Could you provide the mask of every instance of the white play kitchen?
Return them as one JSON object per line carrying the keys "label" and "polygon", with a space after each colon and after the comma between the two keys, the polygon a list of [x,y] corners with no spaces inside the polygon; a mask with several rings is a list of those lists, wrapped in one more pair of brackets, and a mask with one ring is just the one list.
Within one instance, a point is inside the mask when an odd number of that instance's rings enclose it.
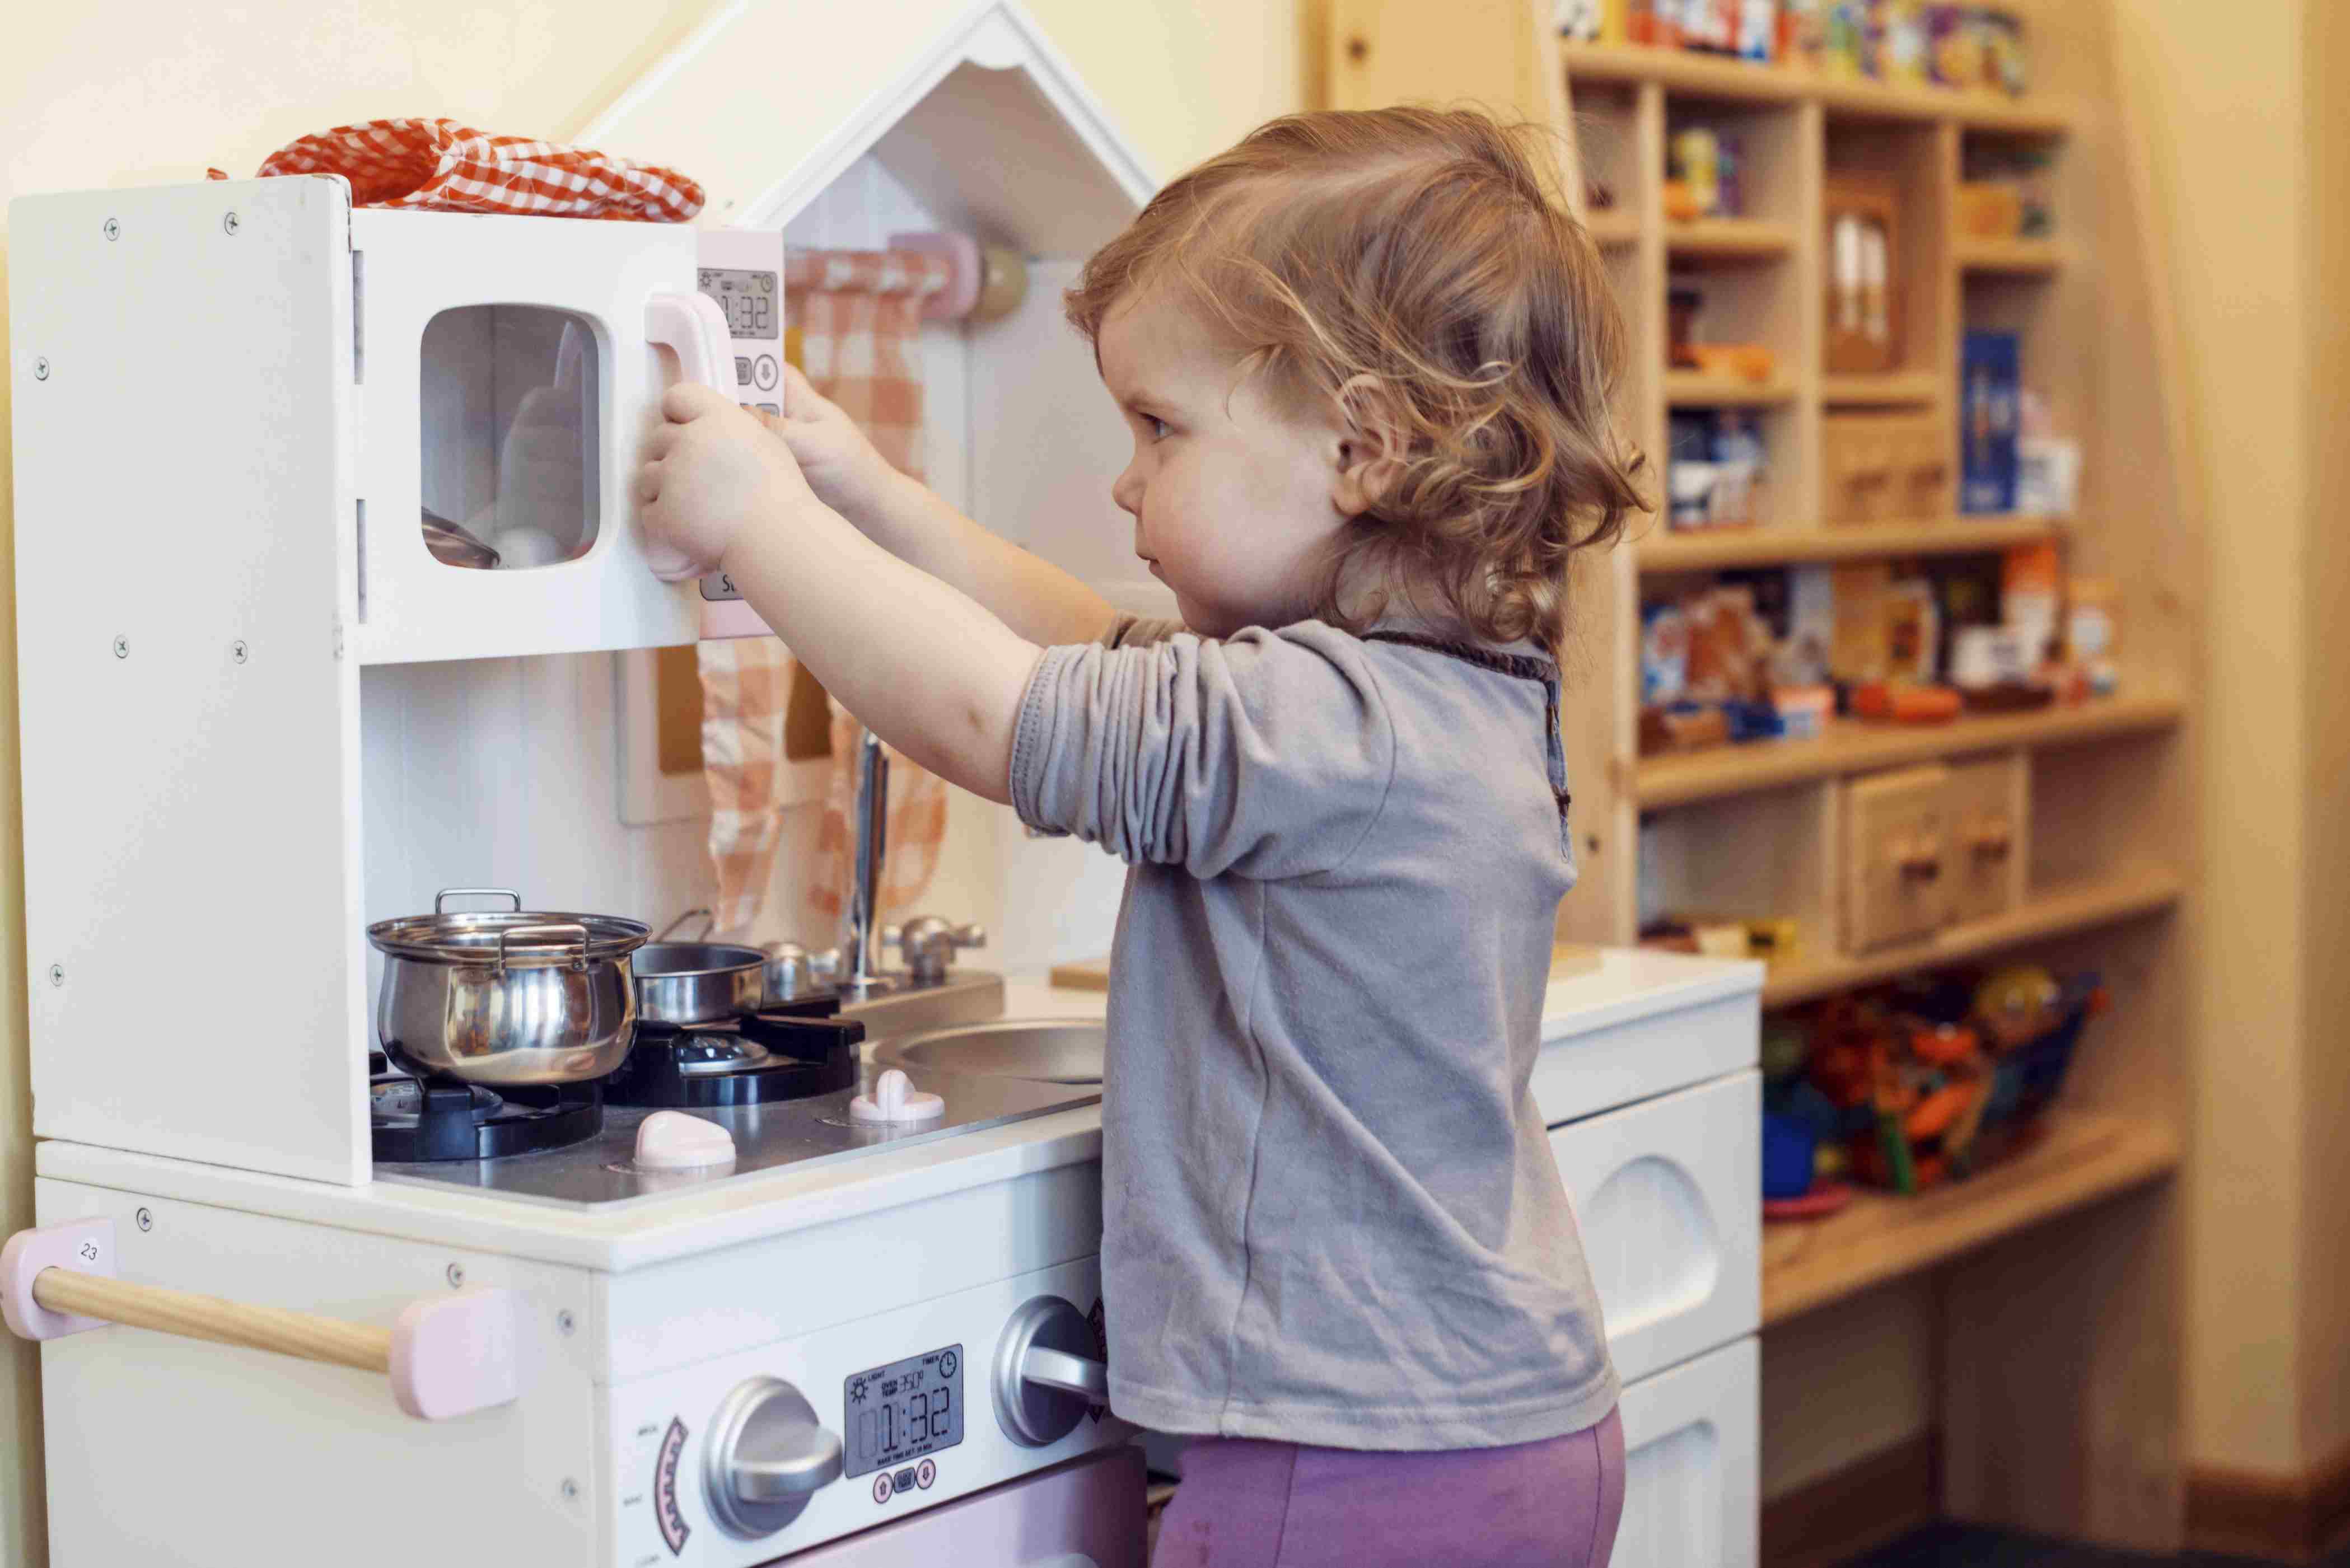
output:
{"label": "white play kitchen", "polygon": [[[707,820],[655,766],[645,690],[652,650],[760,631],[723,580],[678,581],[639,540],[626,483],[663,386],[691,378],[753,403],[773,398],[795,255],[899,247],[948,255],[954,284],[919,341],[929,478],[973,515],[1138,605],[1127,530],[1106,499],[1127,439],[1057,299],[1078,262],[1130,219],[1152,184],[1102,109],[1014,5],[930,0],[858,14],[800,4],[722,9],[580,139],[662,155],[708,185],[705,227],[353,208],[342,180],[308,176],[33,196],[11,207],[12,389],[37,1225],[0,1251],[0,1314],[43,1346],[44,1442],[55,1562],[410,1564],[423,1547],[466,1563],[1140,1568],[1144,1449],[1104,1408],[1097,1065],[1041,1069],[983,1021],[1097,1012],[1098,1002],[1017,978],[1107,947],[1118,867],[959,801],[930,917],[904,921],[896,971],[877,961],[883,779],[865,754],[846,950],[657,938],[674,913],[711,899]],[[1622,1371],[1633,1472],[1619,1563],[1751,1564],[1754,1554],[1759,1121],[1753,967],[1614,952],[1554,984],[1536,1093],[1583,1217]],[[70,596],[93,545],[114,561],[103,596]],[[1002,981],[955,961],[982,926]],[[781,91],[776,61],[824,59]]]}

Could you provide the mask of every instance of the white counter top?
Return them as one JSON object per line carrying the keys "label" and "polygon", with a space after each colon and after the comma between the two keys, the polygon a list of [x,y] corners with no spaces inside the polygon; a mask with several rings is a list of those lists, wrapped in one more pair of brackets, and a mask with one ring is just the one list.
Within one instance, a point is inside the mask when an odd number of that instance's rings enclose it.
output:
{"label": "white counter top", "polygon": [[[465,1190],[385,1181],[348,1188],[51,1140],[36,1145],[37,1176],[385,1234],[413,1238],[613,1272],[894,1209],[949,1193],[1099,1158],[1099,1110],[1090,1106],[854,1161],[727,1178],[691,1191],[612,1206],[570,1210]],[[1639,951],[1609,950],[1594,968],[1557,981],[1545,1001],[1544,1044],[1567,1046],[1583,1034],[1717,1002],[1759,994],[1762,966]],[[1570,1048],[1537,1074],[1536,1093],[1549,1120],[1563,1120],[1593,1094],[1635,1097],[1618,1086],[1620,1072],[1603,1089]],[[1106,995],[1052,988],[1037,976],[1007,981],[1007,1017],[1101,1017]],[[1545,1082],[1574,1083],[1575,1094],[1545,1089]]]}

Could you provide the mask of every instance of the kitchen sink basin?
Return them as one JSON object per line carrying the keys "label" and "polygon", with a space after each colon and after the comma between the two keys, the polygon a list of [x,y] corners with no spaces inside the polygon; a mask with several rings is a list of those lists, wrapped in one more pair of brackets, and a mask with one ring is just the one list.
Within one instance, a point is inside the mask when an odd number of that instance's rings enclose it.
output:
{"label": "kitchen sink basin", "polygon": [[877,1066],[901,1068],[919,1081],[924,1072],[1003,1076],[1065,1085],[1098,1085],[1102,1080],[1106,1027],[1099,1022],[1081,1020],[1005,1020],[934,1029],[883,1040],[872,1046],[869,1056]]}

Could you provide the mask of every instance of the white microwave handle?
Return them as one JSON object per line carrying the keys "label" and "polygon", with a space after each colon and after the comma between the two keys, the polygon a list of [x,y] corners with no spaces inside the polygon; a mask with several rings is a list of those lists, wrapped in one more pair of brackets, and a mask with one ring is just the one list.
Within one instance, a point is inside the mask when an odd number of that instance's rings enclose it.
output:
{"label": "white microwave handle", "polygon": [[[695,294],[654,294],[646,303],[645,335],[650,342],[668,346],[678,355],[681,382],[709,386],[736,404],[742,400],[734,367],[730,328],[721,306],[705,296]],[[677,551],[648,545],[646,554],[653,574],[666,583],[697,577],[711,568],[691,561]]]}

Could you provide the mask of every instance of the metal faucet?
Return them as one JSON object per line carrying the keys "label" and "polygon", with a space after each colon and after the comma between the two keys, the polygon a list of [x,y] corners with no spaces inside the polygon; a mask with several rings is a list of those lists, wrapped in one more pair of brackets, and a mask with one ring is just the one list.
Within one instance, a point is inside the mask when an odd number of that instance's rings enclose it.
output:
{"label": "metal faucet", "polygon": [[846,937],[840,988],[846,996],[858,1000],[891,989],[891,983],[879,973],[875,960],[879,932],[875,929],[876,907],[886,848],[889,763],[880,738],[860,723],[856,728],[857,762],[852,881],[846,918]]}
{"label": "metal faucet", "polygon": [[[847,928],[838,985],[845,998],[855,1002],[896,990],[935,988],[946,984],[954,952],[985,944],[985,931],[976,924],[953,925],[933,916],[918,916],[899,926],[876,929],[878,896],[886,853],[889,761],[879,739],[860,724],[856,732],[858,763],[854,821],[853,876],[845,923]],[[903,976],[884,976],[878,965],[879,950],[886,944],[899,947],[907,967]]]}

